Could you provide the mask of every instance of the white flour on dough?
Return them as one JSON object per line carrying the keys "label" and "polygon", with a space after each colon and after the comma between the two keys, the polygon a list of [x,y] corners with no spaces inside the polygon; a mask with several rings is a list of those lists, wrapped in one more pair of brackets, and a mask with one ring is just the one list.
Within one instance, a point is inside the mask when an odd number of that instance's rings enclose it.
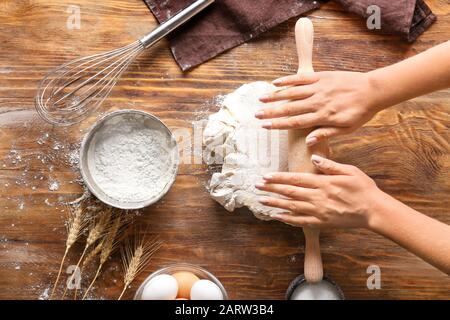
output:
{"label": "white flour on dough", "polygon": [[255,188],[255,183],[262,181],[263,175],[267,173],[288,170],[288,152],[287,131],[269,130],[261,128],[261,120],[256,119],[254,115],[259,110],[269,107],[275,107],[283,102],[264,104],[259,101],[259,97],[276,89],[273,85],[266,82],[253,82],[242,86],[230,94],[224,99],[218,112],[210,116],[203,135],[204,144],[206,148],[206,161],[208,165],[222,164],[221,172],[213,173],[209,186],[211,197],[221,204],[229,211],[245,206],[249,208],[258,219],[270,220],[272,214],[282,212],[282,210],[265,206],[258,202],[258,197],[269,194]]}

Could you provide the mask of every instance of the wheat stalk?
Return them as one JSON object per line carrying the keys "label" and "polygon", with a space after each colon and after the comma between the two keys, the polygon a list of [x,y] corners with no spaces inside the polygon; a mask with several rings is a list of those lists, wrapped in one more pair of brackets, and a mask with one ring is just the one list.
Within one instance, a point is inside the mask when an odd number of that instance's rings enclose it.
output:
{"label": "wheat stalk", "polygon": [[94,249],[93,249],[87,254],[82,263],[82,267],[81,268],[82,270],[93,261],[100,252],[101,252],[104,241],[105,240],[102,240],[96,245]]}
{"label": "wheat stalk", "polygon": [[[91,225],[83,252],[76,265],[75,270],[77,270],[87,251],[97,240],[101,238],[105,231],[111,218],[112,211],[109,207],[106,210],[98,214],[97,219],[92,222]],[[69,277],[68,282],[72,282],[75,275],[75,272]],[[68,286],[66,285],[62,298],[64,299],[67,291]],[[76,298],[77,290],[75,288],[75,294],[74,298]]]}
{"label": "wheat stalk", "polygon": [[[94,249],[93,249],[87,254],[82,263],[81,270],[80,274],[94,259],[95,259],[100,252],[101,252],[104,241],[105,240],[102,240],[96,245]],[[76,287],[73,299],[76,300],[77,296],[78,290]]]}
{"label": "wheat stalk", "polygon": [[122,291],[117,300],[121,300],[122,297],[126,290],[140,272],[147,264],[155,252],[162,246],[162,242],[159,241],[155,238],[148,240],[144,238],[136,239],[132,245],[131,241],[127,241],[125,245],[122,249],[122,259],[124,271],[124,286]]}
{"label": "wheat stalk", "polygon": [[98,276],[104,263],[106,262],[108,258],[117,247],[119,240],[121,232],[121,228],[128,222],[126,218],[123,217],[119,214],[112,222],[109,227],[105,237],[102,243],[100,254],[100,262],[95,275],[85,293],[84,294],[82,299],[85,300],[89,291],[90,291]]}
{"label": "wheat stalk", "polygon": [[[103,233],[103,238],[95,247],[95,248],[90,251],[83,260],[81,269],[83,269],[93,261],[102,250],[105,240],[104,234],[105,235],[106,233],[107,235],[110,230],[110,223],[108,223]],[[112,216],[112,212],[111,210],[111,214]]]}
{"label": "wheat stalk", "polygon": [[51,300],[54,294],[61,275],[62,269],[64,263],[68,252],[72,246],[77,240],[83,232],[86,227],[88,223],[85,213],[80,205],[73,209],[67,205],[67,209],[69,210],[69,219],[67,225],[67,232],[68,234],[66,242],[65,251],[61,261],[59,270],[49,299]]}
{"label": "wheat stalk", "polygon": [[109,208],[103,212],[99,214],[99,217],[95,224],[92,227],[89,232],[86,243],[86,248],[88,248],[92,245],[99,239],[103,236],[106,229],[110,221],[112,213],[112,210]]}

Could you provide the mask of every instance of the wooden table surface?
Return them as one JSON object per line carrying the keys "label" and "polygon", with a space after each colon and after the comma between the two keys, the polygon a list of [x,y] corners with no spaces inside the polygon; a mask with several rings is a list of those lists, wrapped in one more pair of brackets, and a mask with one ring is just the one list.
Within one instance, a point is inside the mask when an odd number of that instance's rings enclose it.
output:
{"label": "wooden table surface", "polygon": [[[63,253],[66,236],[62,203],[76,198],[84,191],[78,182],[79,172],[73,168],[77,145],[92,121],[68,128],[53,127],[40,121],[34,111],[34,98],[38,82],[48,70],[75,57],[110,49],[137,39],[155,26],[155,19],[141,0],[68,1],[64,0],[2,0],[0,6],[0,299],[44,299],[54,279]],[[210,175],[203,164],[182,164],[174,187],[163,200],[144,211],[138,219],[153,234],[158,234],[165,244],[126,294],[131,299],[138,283],[159,267],[180,262],[188,262],[205,267],[221,280],[233,299],[282,299],[291,280],[303,272],[304,244],[302,230],[275,222],[263,222],[256,219],[245,208],[230,214],[210,198],[205,188]],[[383,112],[354,134],[332,141],[333,158],[338,161],[355,165],[374,178],[381,189],[416,209],[446,223],[450,223],[449,90],[414,99]],[[213,97],[227,93],[247,82],[272,79],[295,72],[297,65],[293,30],[296,19],[292,19],[255,40],[230,51],[188,73],[181,73],[164,41],[141,57],[126,73],[104,106],[102,112],[125,108],[145,110],[161,118],[171,129],[184,128],[192,131],[192,122],[204,118],[216,109]],[[325,272],[340,285],[348,299],[450,299],[450,278],[388,240],[366,230],[327,230],[322,232],[321,245]],[[439,20],[416,43],[408,44],[396,37],[373,34],[358,17],[345,13],[337,5],[329,4],[310,14],[316,29],[314,60],[316,70],[366,71],[394,63],[450,38],[450,4],[443,0],[427,0]],[[108,263],[93,292],[94,297],[116,299],[122,287],[120,261],[116,254]],[[381,290],[369,290],[366,285],[367,269],[371,264],[381,267]],[[68,5],[78,4],[81,10],[81,29],[67,30]],[[72,250],[67,265],[79,257],[81,246]],[[57,191],[48,190],[53,180],[61,183]]]}

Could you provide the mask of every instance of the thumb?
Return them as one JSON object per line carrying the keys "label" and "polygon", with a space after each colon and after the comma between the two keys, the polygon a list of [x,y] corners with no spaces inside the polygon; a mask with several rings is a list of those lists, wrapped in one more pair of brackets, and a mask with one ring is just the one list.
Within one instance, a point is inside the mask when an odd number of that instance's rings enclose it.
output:
{"label": "thumb", "polygon": [[351,173],[348,165],[338,163],[329,159],[327,159],[317,155],[312,155],[311,160],[312,162],[319,170],[325,174],[332,175],[347,175]]}
{"label": "thumb", "polygon": [[318,142],[322,140],[340,135],[345,134],[346,132],[344,128],[330,127],[326,127],[324,128],[319,128],[315,130],[312,131],[306,138],[306,143],[309,147],[310,146],[317,144]]}

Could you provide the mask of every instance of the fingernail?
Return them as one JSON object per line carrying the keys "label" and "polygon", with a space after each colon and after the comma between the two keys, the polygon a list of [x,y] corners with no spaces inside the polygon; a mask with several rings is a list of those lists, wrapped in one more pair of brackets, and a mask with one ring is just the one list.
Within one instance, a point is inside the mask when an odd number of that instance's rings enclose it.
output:
{"label": "fingernail", "polygon": [[269,129],[272,127],[272,122],[263,122],[262,124],[262,128]]}
{"label": "fingernail", "polygon": [[258,118],[262,118],[264,115],[264,111],[259,111],[255,113],[255,117]]}
{"label": "fingernail", "polygon": [[257,183],[256,182],[255,187],[259,189],[264,187],[264,183]]}
{"label": "fingernail", "polygon": [[260,197],[259,196],[258,201],[263,204],[267,203],[267,198],[265,197]]}
{"label": "fingernail", "polygon": [[307,137],[306,140],[306,144],[309,146],[316,144],[318,141],[317,137],[313,136],[311,137]]}
{"label": "fingernail", "polygon": [[320,165],[323,159],[323,158],[317,155],[312,155],[311,158],[312,162],[316,165]]}
{"label": "fingernail", "polygon": [[271,174],[267,174],[263,176],[263,179],[268,180],[269,180],[273,179],[273,175]]}
{"label": "fingernail", "polygon": [[271,217],[276,220],[281,221],[285,220],[282,218],[284,218],[284,214],[279,214],[275,213],[270,216]]}
{"label": "fingernail", "polygon": [[260,97],[259,100],[262,101],[268,100],[270,97],[269,95],[264,95]]}
{"label": "fingernail", "polygon": [[272,84],[277,85],[282,84],[282,80],[280,79],[276,79],[272,81]]}

